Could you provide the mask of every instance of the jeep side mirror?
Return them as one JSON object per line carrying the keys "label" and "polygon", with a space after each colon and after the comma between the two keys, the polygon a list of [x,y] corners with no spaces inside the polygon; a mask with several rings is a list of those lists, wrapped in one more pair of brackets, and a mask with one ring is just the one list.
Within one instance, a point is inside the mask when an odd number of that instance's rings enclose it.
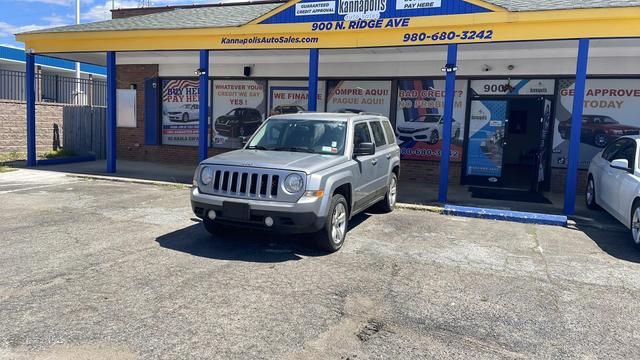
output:
{"label": "jeep side mirror", "polygon": [[375,155],[375,144],[370,142],[366,142],[368,143],[361,143],[355,146],[354,151],[353,153],[354,157],[361,156]]}

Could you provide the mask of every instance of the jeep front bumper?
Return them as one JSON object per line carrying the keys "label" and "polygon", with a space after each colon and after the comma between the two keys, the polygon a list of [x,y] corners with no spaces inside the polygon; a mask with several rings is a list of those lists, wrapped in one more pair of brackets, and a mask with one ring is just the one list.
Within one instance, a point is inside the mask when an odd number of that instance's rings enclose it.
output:
{"label": "jeep front bumper", "polygon": [[[234,226],[276,231],[290,233],[309,233],[319,231],[325,225],[325,216],[321,216],[319,212],[321,204],[321,199],[310,201],[292,203],[235,198],[200,193],[197,187],[193,187],[191,191],[191,204],[194,214],[198,217],[204,219],[211,210],[216,212],[215,221],[219,223]],[[223,208],[224,202],[230,202],[248,204],[250,210],[249,217],[245,219],[231,218],[225,215]],[[264,224],[267,217],[271,217],[274,222],[271,228]]]}

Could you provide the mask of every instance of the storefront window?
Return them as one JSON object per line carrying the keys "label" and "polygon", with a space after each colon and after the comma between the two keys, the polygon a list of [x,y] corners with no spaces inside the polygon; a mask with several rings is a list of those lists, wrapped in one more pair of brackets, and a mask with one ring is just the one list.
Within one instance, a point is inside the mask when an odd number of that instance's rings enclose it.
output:
{"label": "storefront window", "polygon": [[[398,90],[396,122],[396,135],[401,149],[402,159],[421,160],[440,160],[443,129],[443,121],[445,90],[445,80],[399,80],[398,85]],[[452,129],[451,136],[451,161],[459,163],[462,159],[463,143],[466,113],[467,81],[461,80],[456,83]]]}
{"label": "storefront window", "polygon": [[266,82],[259,80],[213,80],[213,108],[214,128],[213,146],[225,148],[241,148],[244,140],[249,138],[259,127],[265,119],[266,109],[266,98],[265,94]]}
{"label": "storefront window", "polygon": [[[308,110],[308,81],[286,81],[275,80],[268,83],[269,89],[269,115],[275,115],[291,113],[295,113]],[[317,111],[322,112],[325,107],[325,81],[318,81],[317,106]]]}
{"label": "storefront window", "polygon": [[[587,169],[593,157],[599,152],[618,138],[625,135],[640,135],[640,120],[637,115],[637,111],[640,107],[640,87],[637,80],[631,79],[590,79],[587,81],[580,139],[580,155],[579,168]],[[558,104],[556,108],[556,120],[553,144],[552,166],[563,168],[567,165],[571,126],[575,81],[568,79],[559,81]]]}
{"label": "storefront window", "polygon": [[175,79],[162,80],[162,145],[171,145],[198,146],[199,132],[199,80]]}
{"label": "storefront window", "polygon": [[343,112],[354,113],[367,112],[378,113],[388,117],[390,113],[391,89],[391,81],[368,81],[364,80],[344,81],[331,80],[327,82],[328,89],[327,104],[327,111],[332,112]]}

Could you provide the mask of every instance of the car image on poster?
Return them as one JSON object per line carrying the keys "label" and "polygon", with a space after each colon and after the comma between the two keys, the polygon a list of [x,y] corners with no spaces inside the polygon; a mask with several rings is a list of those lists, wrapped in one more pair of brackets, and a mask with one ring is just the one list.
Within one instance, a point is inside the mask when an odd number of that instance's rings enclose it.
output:
{"label": "car image on poster", "polygon": [[249,138],[258,128],[264,122],[266,110],[265,81],[257,80],[213,80],[213,106],[214,130],[213,147],[238,148],[242,147],[244,140]]}
{"label": "car image on poster", "polygon": [[[399,80],[398,85],[398,91],[396,123],[396,136],[401,149],[402,159],[419,160],[440,160],[443,129],[444,122],[443,115],[445,91],[445,82],[441,80]],[[464,132],[464,121],[466,114],[466,101],[467,85],[466,81],[457,81],[455,95],[451,134],[451,161],[456,162],[462,161],[462,155]]]}
{"label": "car image on poster", "polygon": [[197,146],[199,135],[199,82],[195,80],[174,79],[176,80],[163,80],[162,85],[162,143],[166,145],[176,145]]}
{"label": "car image on poster", "polygon": [[[601,150],[621,136],[640,134],[640,117],[636,111],[640,106],[640,87],[637,80],[631,79],[588,79],[586,88],[580,136],[580,150],[579,169],[588,169],[591,159]],[[568,156],[571,128],[572,113],[575,85],[573,80],[560,80],[559,87],[558,104],[556,108],[556,122],[553,143],[552,166],[562,168],[566,167]]]}

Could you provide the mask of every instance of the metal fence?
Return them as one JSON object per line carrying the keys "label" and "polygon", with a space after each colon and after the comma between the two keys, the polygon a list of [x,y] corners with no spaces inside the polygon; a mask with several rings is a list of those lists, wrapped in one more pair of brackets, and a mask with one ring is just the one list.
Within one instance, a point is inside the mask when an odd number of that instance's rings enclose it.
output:
{"label": "metal fence", "polygon": [[[90,79],[79,79],[56,75],[38,73],[36,76],[36,101],[76,105],[106,106],[106,82],[102,80]],[[26,101],[25,90],[25,72],[0,69],[0,99],[22,101]]]}

